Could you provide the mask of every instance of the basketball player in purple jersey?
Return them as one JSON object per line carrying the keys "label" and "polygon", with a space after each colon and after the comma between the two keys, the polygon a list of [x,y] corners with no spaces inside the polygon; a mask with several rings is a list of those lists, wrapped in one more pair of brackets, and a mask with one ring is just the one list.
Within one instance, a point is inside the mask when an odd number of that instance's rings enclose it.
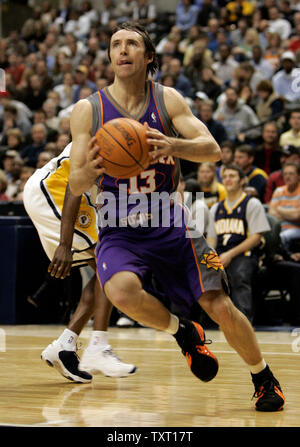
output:
{"label": "basketball player in purple jersey", "polygon": [[[220,148],[206,127],[194,116],[181,95],[175,89],[160,86],[147,79],[149,72],[153,73],[158,66],[153,43],[142,26],[127,23],[119,26],[113,33],[110,41],[109,56],[115,75],[114,82],[107,88],[76,104],[71,117],[72,145],[69,184],[74,195],[80,195],[97,182],[102,193],[112,192],[117,200],[120,187],[126,184],[128,193],[145,193],[150,197],[151,193],[163,191],[170,192],[174,186],[172,180],[175,170],[177,157],[195,162],[214,161],[220,160]],[[252,376],[257,396],[256,409],[263,411],[276,411],[283,407],[284,399],[277,389],[277,382],[262,356],[253,328],[246,317],[234,306],[227,293],[227,281],[224,269],[214,250],[209,247],[203,237],[192,237],[184,223],[180,226],[175,225],[174,218],[178,204],[174,202],[170,209],[170,226],[151,227],[152,213],[146,214],[150,221],[134,228],[125,225],[117,215],[117,225],[100,228],[97,252],[97,267],[99,280],[107,296],[115,306],[127,315],[144,325],[172,334],[181,348],[193,373],[204,382],[214,378],[218,370],[217,358],[206,348],[204,330],[199,324],[170,313],[158,299],[144,289],[145,272],[152,271],[162,285],[165,293],[185,312],[196,300],[206,312],[222,329],[229,343],[247,364]],[[98,128],[108,120],[118,117],[131,117],[147,125],[148,141],[154,149],[151,153],[152,161],[148,168],[138,176],[127,180],[109,177],[101,166],[101,158],[93,136]],[[85,350],[79,366],[88,371],[97,371],[97,356]]]}

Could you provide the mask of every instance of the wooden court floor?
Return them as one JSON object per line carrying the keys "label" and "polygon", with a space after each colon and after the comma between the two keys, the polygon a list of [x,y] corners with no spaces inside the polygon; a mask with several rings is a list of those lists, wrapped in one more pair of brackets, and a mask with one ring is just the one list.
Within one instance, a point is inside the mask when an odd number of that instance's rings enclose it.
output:
{"label": "wooden court floor", "polygon": [[[202,383],[191,374],[174,339],[167,334],[145,328],[118,329],[110,328],[110,342],[117,354],[124,360],[136,364],[139,371],[133,376],[116,380],[98,374],[90,384],[75,384],[65,379],[39,359],[41,351],[62,332],[63,326],[1,326],[0,331],[0,426],[61,427],[300,427],[300,330],[281,332],[256,332],[263,354],[282,386],[286,397],[286,410],[276,413],[259,413],[254,410],[253,389],[249,372],[240,358],[228,345],[220,331],[208,330],[205,335],[213,340],[212,350],[219,359],[220,369],[216,378],[210,383]],[[88,341],[91,329],[87,327],[80,337],[83,349]]]}

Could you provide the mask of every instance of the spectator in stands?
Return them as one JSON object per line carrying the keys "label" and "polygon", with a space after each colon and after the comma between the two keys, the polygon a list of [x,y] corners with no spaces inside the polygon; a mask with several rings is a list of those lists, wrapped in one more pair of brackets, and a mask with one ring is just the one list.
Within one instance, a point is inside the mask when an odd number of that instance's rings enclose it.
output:
{"label": "spectator in stands", "polygon": [[277,94],[282,96],[286,100],[292,102],[299,100],[299,94],[298,89],[293,88],[293,82],[298,74],[298,72],[295,66],[296,59],[294,53],[290,51],[287,51],[282,54],[281,59],[282,70],[281,70],[274,75],[272,79],[274,88]]}
{"label": "spectator in stands", "polygon": [[266,37],[267,39],[267,46],[265,51],[264,58],[272,65],[274,72],[277,70],[280,65],[280,59],[283,52],[281,36],[277,33],[272,33],[268,32]]}
{"label": "spectator in stands", "polygon": [[187,35],[188,32],[191,27],[197,24],[198,15],[199,11],[199,7],[194,4],[194,0],[179,0],[176,9],[176,26],[182,30],[183,35]]}
{"label": "spectator in stands", "polygon": [[117,19],[118,23],[120,23],[132,20],[134,10],[137,5],[137,4],[136,0],[123,0],[116,5],[115,10],[115,15]]}
{"label": "spectator in stands", "polygon": [[259,82],[256,89],[259,98],[258,102],[256,106],[256,112],[258,117],[261,122],[264,122],[271,119],[276,120],[277,125],[280,130],[284,123],[284,117],[282,113],[284,110],[284,100],[280,97],[277,94],[274,90],[272,82],[266,79]]}
{"label": "spectator in stands", "polygon": [[6,193],[7,188],[8,184],[7,178],[5,173],[1,168],[0,170],[0,202],[6,202],[11,200],[11,196],[10,198]]}
{"label": "spectator in stands", "polygon": [[[206,27],[208,22],[212,18],[219,18],[220,16],[220,9],[213,0],[202,0],[201,3],[200,9],[198,15],[197,24],[202,27]],[[201,2],[198,2],[198,6],[199,4]]]}
{"label": "spectator in stands", "polygon": [[284,182],[285,184],[274,191],[269,207],[269,213],[281,221],[281,239],[284,247],[290,254],[292,251],[292,245],[293,241],[300,238],[300,165],[296,162],[289,161],[285,163],[282,169]]}
{"label": "spectator in stands", "polygon": [[46,125],[50,128],[56,130],[54,131],[58,131],[59,123],[59,119],[57,115],[57,110],[55,102],[51,99],[47,99],[43,104],[43,110],[45,111],[46,115]]}
{"label": "spectator in stands", "polygon": [[201,75],[198,80],[196,84],[196,90],[204,92],[208,97],[212,99],[212,101],[216,102],[218,97],[222,93],[222,89],[223,81],[215,74],[214,70],[210,67],[203,67],[201,71]]}
{"label": "spectator in stands", "polygon": [[179,90],[182,94],[183,96],[187,97],[191,97],[192,93],[192,87],[191,83],[188,78],[184,75],[184,71],[180,59],[176,58],[172,58],[169,63],[168,66],[168,72],[174,75],[175,77],[175,89]]}
{"label": "spectator in stands", "polygon": [[279,10],[276,6],[272,6],[269,10],[269,24],[268,31],[272,33],[278,33],[281,37],[284,40],[288,39],[292,29],[290,22],[282,17]]}
{"label": "spectator in stands", "polygon": [[27,166],[23,166],[21,171],[19,181],[17,190],[14,196],[14,200],[17,200],[22,201],[23,199],[23,194],[25,185],[27,181],[35,171],[35,168]]}
{"label": "spectator in stands", "polygon": [[41,80],[37,74],[32,74],[29,79],[29,84],[26,89],[22,92],[22,96],[21,100],[33,111],[42,108],[43,103],[47,99],[47,95],[45,89],[43,88]]}
{"label": "spectator in stands", "polygon": [[54,153],[46,151],[41,152],[38,157],[36,167],[36,169],[42,168],[44,166],[53,158],[53,154]]}
{"label": "spectator in stands", "polygon": [[63,117],[59,119],[59,125],[58,129],[59,133],[70,135],[71,134],[70,129],[70,118],[66,117]]}
{"label": "spectator in stands", "polygon": [[9,150],[14,150],[18,152],[22,150],[24,143],[24,138],[19,128],[13,128],[8,130],[6,134],[7,140],[7,145]]}
{"label": "spectator in stands", "polygon": [[225,91],[225,102],[220,103],[214,114],[214,118],[219,121],[221,121],[226,129],[228,137],[231,141],[235,141],[242,143],[247,139],[252,140],[258,138],[260,134],[259,127],[253,127],[258,125],[259,121],[254,111],[248,106],[239,101],[239,97],[236,89],[232,87],[228,87]]}
{"label": "spectator in stands", "polygon": [[239,46],[244,44],[245,38],[246,33],[249,26],[246,18],[240,18],[237,23],[237,27],[233,29],[230,33],[230,37],[231,41],[233,47],[239,47]]}
{"label": "spectator in stands", "polygon": [[45,125],[41,123],[32,125],[31,137],[32,135],[32,143],[22,149],[21,154],[20,154],[24,162],[27,166],[36,167],[36,165],[39,153],[43,151],[45,147],[47,140],[46,141],[47,135],[47,131]]}
{"label": "spectator in stands", "polygon": [[11,74],[15,86],[18,86],[22,80],[23,75],[25,68],[25,64],[24,64],[22,55],[13,52],[9,54],[8,59],[9,66],[5,70],[6,72]]}
{"label": "spectator in stands", "polygon": [[213,62],[212,53],[207,47],[208,40],[206,33],[201,32],[198,37],[189,44],[186,49],[184,53],[183,64],[186,70],[186,74],[188,75],[187,71],[189,71],[192,65],[196,68],[200,69],[204,66],[212,66]]}
{"label": "spectator in stands", "polygon": [[11,161],[10,178],[9,177],[6,193],[13,200],[15,200],[16,194],[17,194],[20,183],[20,178],[22,170],[24,166],[24,162],[23,161],[17,153],[17,156],[14,156]]}
{"label": "spectator in stands", "polygon": [[60,104],[61,109],[63,109],[69,106],[73,103],[73,99],[75,92],[76,87],[74,84],[74,79],[72,73],[68,72],[69,73],[65,73],[63,79],[63,83],[61,84],[56,85],[53,90],[57,92],[58,92],[60,99],[59,106]]}
{"label": "spectator in stands", "polygon": [[219,48],[219,53],[220,59],[213,63],[212,67],[217,74],[218,78],[222,80],[224,84],[228,84],[231,80],[235,69],[238,65],[238,61],[235,61],[231,53],[231,47],[227,44],[222,44]]}
{"label": "spectator in stands", "polygon": [[254,5],[252,2],[243,0],[232,0],[234,1],[229,1],[226,5],[226,9],[228,10],[229,14],[229,23],[234,24],[236,24],[240,18],[250,18],[252,14],[254,11]]}
{"label": "spectator in stands", "polygon": [[13,150],[5,150],[5,152],[1,154],[1,161],[0,168],[4,168],[3,169],[6,175],[8,181],[10,181],[12,178],[12,170],[13,160],[14,158],[19,156],[18,152]]}
{"label": "spectator in stands", "polygon": [[205,162],[200,164],[198,168],[197,175],[197,180],[200,185],[201,190],[204,194],[204,199],[207,206],[211,208],[213,204],[222,200],[226,198],[226,192],[224,186],[218,182],[216,174],[216,167],[214,163]]}
{"label": "spectator in stands", "polygon": [[64,133],[60,133],[62,134],[59,134],[56,142],[57,151],[60,153],[62,152],[67,145],[68,144],[70,143],[71,139],[70,135]]}
{"label": "spectator in stands", "polygon": [[37,124],[42,123],[45,127],[47,132],[46,141],[49,142],[55,141],[57,137],[57,131],[54,129],[53,129],[46,124],[46,120],[47,118],[46,113],[43,109],[39,109],[34,112],[33,120],[33,124]]}
{"label": "spectator in stands", "polygon": [[29,120],[25,118],[19,118],[19,115],[17,107],[13,103],[9,103],[4,106],[4,115],[2,135],[1,140],[1,144],[7,144],[7,133],[9,129],[18,128],[25,137],[30,132],[31,128],[31,124]]}
{"label": "spectator in stands", "polygon": [[282,155],[279,144],[279,132],[278,127],[276,123],[272,121],[264,124],[262,132],[262,144],[255,147],[255,157],[254,162],[256,166],[264,170],[268,175],[272,172],[281,168],[280,159]]}
{"label": "spectator in stands", "polygon": [[229,281],[231,298],[240,311],[244,313],[250,321],[253,321],[254,315],[254,309],[252,293],[252,286],[255,274],[258,267],[258,257],[257,248],[261,240],[262,233],[270,229],[263,207],[258,199],[247,195],[243,190],[243,186],[245,182],[245,175],[242,169],[235,165],[229,165],[224,169],[223,176],[223,183],[226,190],[227,198],[216,204],[211,208],[211,213],[214,219],[215,225],[208,228],[207,239],[209,244],[215,248],[226,271]]}
{"label": "spectator in stands", "polygon": [[76,68],[75,73],[75,81],[76,87],[74,91],[73,99],[73,103],[75,103],[79,100],[80,94],[81,91],[83,87],[89,87],[94,93],[97,89],[97,88],[96,84],[88,79],[88,70],[86,66],[84,65],[80,65]]}
{"label": "spectator in stands", "polygon": [[267,181],[265,192],[265,197],[264,202],[268,204],[271,200],[273,194],[276,188],[284,185],[284,181],[282,169],[285,163],[291,161],[296,162],[300,164],[300,149],[293,146],[285,146],[280,149],[280,162],[281,168],[278,170],[271,173]]}
{"label": "spectator in stands", "polygon": [[250,60],[250,62],[253,66],[255,70],[261,74],[264,78],[269,80],[272,78],[274,71],[274,67],[268,60],[264,58],[263,50],[261,46],[262,45],[254,45],[252,48],[252,57]]}
{"label": "spectator in stands", "polygon": [[235,69],[233,73],[233,81],[235,81],[233,85],[240,91],[246,86],[250,88],[256,96],[256,91],[258,83],[264,79],[264,77],[260,72],[256,71],[252,64],[248,61],[244,61],[239,64]]}
{"label": "spectator in stands", "polygon": [[227,140],[220,144],[221,152],[221,164],[217,167],[216,172],[218,182],[222,183],[222,177],[224,169],[228,165],[233,163],[234,159],[235,146],[232,141]]}
{"label": "spectator in stands", "polygon": [[219,145],[227,139],[227,135],[226,130],[223,125],[223,124],[213,119],[214,101],[210,100],[205,100],[198,103],[196,107],[198,113],[197,117],[205,124]]}
{"label": "spectator in stands", "polygon": [[297,110],[293,110],[290,114],[289,122],[290,128],[288,131],[282,133],[280,137],[280,146],[291,145],[298,147],[300,147],[300,109],[295,109]]}
{"label": "spectator in stands", "polygon": [[65,54],[71,62],[72,66],[73,67],[77,67],[80,63],[82,58],[85,54],[86,52],[86,48],[83,42],[79,41],[73,34],[69,32],[65,32],[65,45],[63,45],[60,49],[61,52],[65,53]]}
{"label": "spectator in stands", "polygon": [[263,201],[264,197],[265,189],[268,176],[267,173],[260,168],[256,167],[253,163],[254,163],[255,152],[253,148],[249,145],[236,146],[234,158],[234,163],[241,167],[247,179],[248,186],[254,187],[257,191],[259,195],[260,200]]}

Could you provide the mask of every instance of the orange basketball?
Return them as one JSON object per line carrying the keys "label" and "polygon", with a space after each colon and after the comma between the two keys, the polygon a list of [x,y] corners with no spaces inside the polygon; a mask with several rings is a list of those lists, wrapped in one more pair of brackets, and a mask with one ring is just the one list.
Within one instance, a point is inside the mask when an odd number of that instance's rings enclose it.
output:
{"label": "orange basketball", "polygon": [[146,129],[141,123],[135,120],[127,118],[118,118],[107,122],[98,130],[95,136],[100,149],[99,154],[103,159],[101,166],[105,167],[106,173],[110,176],[120,178],[128,178],[139,174],[149,166],[149,158],[148,154],[150,146],[147,142]]}

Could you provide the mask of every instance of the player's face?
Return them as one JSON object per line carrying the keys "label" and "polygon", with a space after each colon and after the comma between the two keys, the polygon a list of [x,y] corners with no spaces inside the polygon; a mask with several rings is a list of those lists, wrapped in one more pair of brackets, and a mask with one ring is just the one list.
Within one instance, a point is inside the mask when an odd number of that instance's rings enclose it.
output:
{"label": "player's face", "polygon": [[117,77],[122,78],[131,77],[138,74],[146,73],[147,65],[153,60],[146,54],[145,45],[142,37],[138,32],[127,30],[120,30],[112,36],[110,44],[110,52],[111,64]]}
{"label": "player's face", "polygon": [[233,192],[238,191],[241,187],[241,180],[238,172],[232,169],[227,169],[223,172],[222,181],[222,182],[228,193],[229,192]]}

